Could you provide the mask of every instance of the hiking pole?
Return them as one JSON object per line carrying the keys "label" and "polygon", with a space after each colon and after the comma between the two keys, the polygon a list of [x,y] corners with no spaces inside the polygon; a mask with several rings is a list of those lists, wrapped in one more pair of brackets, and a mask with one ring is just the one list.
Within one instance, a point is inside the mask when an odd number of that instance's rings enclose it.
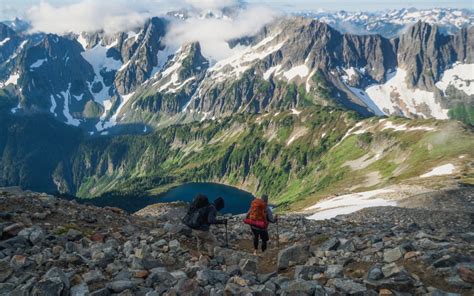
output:
{"label": "hiking pole", "polygon": [[276,220],[277,232],[277,245],[278,249],[280,248],[279,233],[279,220],[278,215]]}
{"label": "hiking pole", "polygon": [[225,225],[225,238],[226,248],[228,248],[228,237],[227,222],[228,221],[226,218],[225,222],[226,220]]}

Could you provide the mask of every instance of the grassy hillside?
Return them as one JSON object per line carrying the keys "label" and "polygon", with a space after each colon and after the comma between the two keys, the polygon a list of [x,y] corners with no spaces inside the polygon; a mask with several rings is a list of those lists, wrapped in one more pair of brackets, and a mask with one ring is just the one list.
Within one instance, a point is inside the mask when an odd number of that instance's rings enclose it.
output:
{"label": "grassy hillside", "polygon": [[429,182],[418,177],[443,163],[451,163],[456,166],[456,176],[468,182],[473,176],[472,166],[474,141],[472,130],[455,122],[430,120],[411,120],[399,118],[373,118],[361,121],[353,114],[330,107],[313,107],[299,110],[259,115],[240,115],[218,120],[170,127],[146,136],[126,136],[99,138],[84,141],[72,155],[70,162],[62,166],[71,168],[70,177],[62,171],[56,171],[55,181],[82,197],[90,197],[106,194],[146,194],[150,190],[158,192],[177,184],[194,181],[209,181],[223,183],[239,187],[257,194],[267,193],[275,203],[300,207],[328,194],[367,190],[405,182]]}

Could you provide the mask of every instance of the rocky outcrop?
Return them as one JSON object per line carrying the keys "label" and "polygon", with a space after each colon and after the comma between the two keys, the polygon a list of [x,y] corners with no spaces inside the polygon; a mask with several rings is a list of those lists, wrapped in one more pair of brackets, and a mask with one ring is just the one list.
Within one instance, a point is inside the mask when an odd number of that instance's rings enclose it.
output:
{"label": "rocky outcrop", "polygon": [[[87,102],[95,100],[91,92],[97,87],[102,89],[106,85],[98,84],[93,84],[95,74],[93,69],[89,63],[81,56],[82,48],[76,41],[66,38],[51,34],[47,34],[42,41],[26,49],[20,56],[16,68],[20,75],[18,85],[24,98],[22,103],[22,107],[27,110],[48,110],[60,119],[67,122],[66,114],[63,113],[65,104],[70,114],[76,114],[75,118],[81,118]],[[89,85],[93,86],[89,89]]]}
{"label": "rocky outcrop", "polygon": [[[470,212],[393,208],[372,208],[330,220],[314,222],[294,214],[282,215],[279,222],[280,236],[280,250],[275,243],[275,227],[270,225],[270,250],[258,257],[251,255],[250,232],[240,216],[230,217],[228,226],[229,248],[217,247],[214,258],[198,254],[195,249],[195,242],[188,229],[178,222],[187,209],[184,204],[154,206],[135,215],[126,214],[123,210],[111,207],[100,208],[32,192],[26,192],[13,188],[0,189],[0,271],[1,291],[6,294],[79,295],[141,294],[146,295],[242,295],[247,294],[266,295],[395,295],[403,293],[421,295],[444,295],[449,292],[469,295],[473,290],[473,274],[472,239]],[[212,231],[223,246],[225,232],[223,227],[213,227]]]}
{"label": "rocky outcrop", "polygon": [[5,62],[10,58],[11,58],[14,53],[20,44],[21,42],[21,37],[13,30],[8,26],[0,22],[0,65]]}
{"label": "rocky outcrop", "polygon": [[164,46],[161,42],[161,38],[165,35],[165,27],[166,25],[165,20],[155,17],[145,23],[143,29],[139,32],[137,37],[124,40],[118,47],[122,56],[123,63],[128,65],[122,70],[117,72],[114,82],[116,87],[121,94],[127,94],[135,90],[137,86],[149,79],[154,68],[160,62],[163,64],[167,61],[158,61],[158,51],[163,50]]}
{"label": "rocky outcrop", "polygon": [[144,117],[144,112],[152,114],[163,113],[169,115],[173,115],[181,112],[189,101],[191,97],[195,92],[199,84],[202,80],[209,66],[209,62],[202,56],[200,43],[191,43],[185,45],[166,63],[161,71],[139,88],[130,104],[130,116],[126,115],[129,119],[138,116]]}
{"label": "rocky outcrop", "polygon": [[439,26],[418,22],[399,38],[394,39],[393,42],[397,44],[398,60],[398,65],[402,67],[408,71],[408,83],[412,86],[432,91],[436,89],[435,84],[441,77],[445,69],[455,62],[473,63],[473,49],[474,27],[463,29],[455,35],[445,35],[441,33]]}

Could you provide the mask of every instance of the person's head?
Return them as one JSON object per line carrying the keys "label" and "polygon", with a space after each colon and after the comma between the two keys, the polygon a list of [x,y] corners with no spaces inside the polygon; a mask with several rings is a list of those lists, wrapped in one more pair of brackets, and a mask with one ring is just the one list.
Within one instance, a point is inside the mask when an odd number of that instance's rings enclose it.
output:
{"label": "person's head", "polygon": [[264,194],[261,196],[261,198],[264,202],[268,203],[268,195]]}
{"label": "person's head", "polygon": [[225,205],[224,200],[222,197],[218,197],[218,198],[214,200],[214,205],[217,211],[219,211],[223,208],[224,208]]}

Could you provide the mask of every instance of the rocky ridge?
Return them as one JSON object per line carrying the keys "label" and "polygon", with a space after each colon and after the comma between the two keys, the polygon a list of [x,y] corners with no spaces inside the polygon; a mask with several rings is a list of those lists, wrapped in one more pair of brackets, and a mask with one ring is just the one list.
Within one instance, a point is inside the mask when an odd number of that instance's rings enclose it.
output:
{"label": "rocky ridge", "polygon": [[[324,221],[311,221],[300,215],[292,214],[282,215],[279,225],[279,246],[272,240],[268,252],[259,258],[251,255],[248,229],[239,216],[229,217],[229,248],[224,247],[224,228],[212,228],[222,246],[217,248],[215,259],[198,255],[188,230],[179,223],[180,217],[185,211],[185,204],[165,204],[152,206],[132,215],[111,207],[99,208],[42,194],[11,188],[3,188],[0,195],[0,294],[5,295],[441,295],[472,294],[474,278],[472,212],[387,207],[366,209],[352,214]],[[272,224],[269,235],[275,239],[275,228]]]}
{"label": "rocky ridge", "polygon": [[[365,115],[398,115],[408,117],[430,117],[447,120],[449,110],[456,108],[469,108],[472,97],[472,84],[468,74],[473,61],[473,27],[463,26],[453,35],[444,35],[440,25],[418,22],[397,37],[389,38],[374,34],[360,35],[340,32],[326,23],[309,18],[293,17],[283,18],[267,25],[256,34],[229,41],[229,46],[235,50],[235,55],[212,64],[201,55],[199,43],[182,44],[180,49],[169,47],[165,42],[169,19],[153,17],[141,27],[107,36],[104,32],[59,35],[49,34],[31,35],[17,34],[5,24],[0,25],[0,65],[0,87],[9,91],[17,103],[11,107],[12,112],[51,114],[61,122],[85,128],[91,134],[122,133],[121,129],[130,132],[130,126],[137,125],[140,131],[190,121],[225,117],[237,113],[259,113],[284,110],[311,105],[338,105]],[[176,68],[186,69],[175,77]]]}

